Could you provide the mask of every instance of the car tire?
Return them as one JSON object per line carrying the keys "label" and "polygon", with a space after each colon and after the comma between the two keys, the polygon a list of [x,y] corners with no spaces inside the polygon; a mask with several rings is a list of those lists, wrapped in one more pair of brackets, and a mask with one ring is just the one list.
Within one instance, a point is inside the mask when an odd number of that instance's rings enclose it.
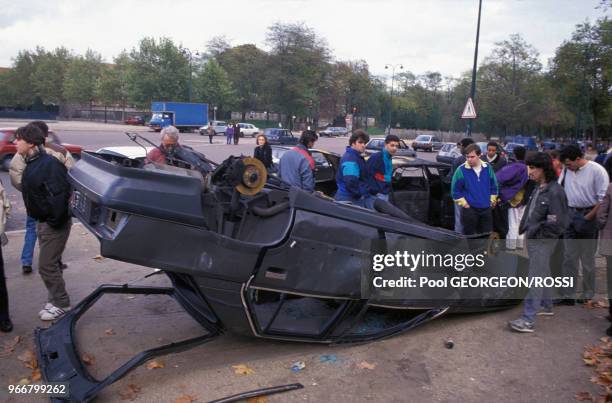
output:
{"label": "car tire", "polygon": [[71,155],[76,163],[78,161],[81,159],[81,154],[71,153]]}

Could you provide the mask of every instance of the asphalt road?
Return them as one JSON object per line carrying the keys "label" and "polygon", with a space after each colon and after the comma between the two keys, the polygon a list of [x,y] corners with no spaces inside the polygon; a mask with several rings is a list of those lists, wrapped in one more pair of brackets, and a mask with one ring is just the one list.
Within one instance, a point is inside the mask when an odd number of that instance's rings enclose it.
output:
{"label": "asphalt road", "polygon": [[[159,144],[161,135],[144,127],[86,122],[48,122],[49,126],[59,137],[62,142],[80,145],[86,150],[95,151],[103,147],[118,146],[136,146],[126,135],[126,131],[138,133],[155,144]],[[226,138],[220,135],[214,137],[213,144],[209,144],[209,137],[195,133],[181,133],[179,141],[206,155],[210,159],[219,163],[231,155],[252,155],[256,140],[252,138],[242,138],[238,145],[226,145]],[[7,172],[0,172],[0,177],[7,190],[8,196],[13,206],[11,216],[7,224],[7,231],[24,229],[26,216],[21,194],[12,187]],[[348,136],[338,138],[321,138],[314,147],[321,149],[338,153],[343,153],[348,142]],[[28,123],[24,121],[4,120],[0,119],[0,127],[16,127]],[[425,159],[434,160],[436,153],[418,152],[418,156]],[[143,142],[147,146],[151,145]]]}

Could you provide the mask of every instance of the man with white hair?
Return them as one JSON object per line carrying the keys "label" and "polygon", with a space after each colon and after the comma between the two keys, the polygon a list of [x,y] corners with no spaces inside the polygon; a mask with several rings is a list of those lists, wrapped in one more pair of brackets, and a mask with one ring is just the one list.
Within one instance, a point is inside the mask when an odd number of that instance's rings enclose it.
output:
{"label": "man with white hair", "polygon": [[185,146],[179,144],[179,132],[177,128],[173,126],[168,126],[161,130],[161,145],[147,153],[146,161],[161,164],[170,164],[183,167],[182,163],[188,164],[191,169],[199,171],[204,175],[213,170],[205,156],[189,147]]}
{"label": "man with white hair", "polygon": [[149,162],[153,162],[161,164],[166,164],[167,162],[166,158],[168,157],[173,158],[178,146],[179,132],[177,128],[173,126],[168,126],[161,130],[162,137],[160,146],[152,150],[148,153],[146,158]]}

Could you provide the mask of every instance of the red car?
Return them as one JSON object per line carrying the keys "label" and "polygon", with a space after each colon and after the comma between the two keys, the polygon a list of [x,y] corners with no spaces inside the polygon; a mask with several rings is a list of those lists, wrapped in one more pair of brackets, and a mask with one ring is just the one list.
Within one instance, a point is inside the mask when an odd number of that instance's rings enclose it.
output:
{"label": "red car", "polygon": [[139,116],[130,116],[125,122],[125,124],[130,125],[145,125],[145,120],[143,117]]}
{"label": "red car", "polygon": [[[16,152],[16,147],[14,133],[17,128],[0,128],[0,166],[3,170],[8,171],[11,160]],[[49,143],[60,144],[69,151],[75,160],[80,160],[83,147],[77,145],[62,143],[55,133],[49,130],[47,141]]]}

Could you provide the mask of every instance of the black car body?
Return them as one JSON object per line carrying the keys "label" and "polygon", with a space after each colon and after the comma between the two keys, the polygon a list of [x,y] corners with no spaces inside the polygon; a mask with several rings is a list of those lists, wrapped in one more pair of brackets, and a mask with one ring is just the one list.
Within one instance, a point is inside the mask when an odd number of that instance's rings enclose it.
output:
{"label": "black car body", "polygon": [[[382,151],[384,147],[384,138],[372,138],[366,146],[365,153],[369,155]],[[398,156],[416,157],[416,152],[409,147],[403,140],[400,140],[400,146],[395,155]]]}
{"label": "black car body", "polygon": [[264,130],[264,134],[267,138],[269,144],[274,145],[296,145],[298,142],[298,138],[292,134],[290,130],[286,129],[276,128],[267,128]]}
{"label": "black car body", "polygon": [[[492,293],[477,299],[429,300],[363,298],[361,290],[361,261],[371,259],[370,241],[391,240],[423,240],[447,243],[467,240],[450,230],[454,214],[447,181],[448,165],[407,157],[394,157],[391,201],[402,213],[373,211],[332,201],[339,156],[316,149],[315,158],[330,171],[317,182],[317,188],[326,194],[311,193],[288,187],[273,176],[256,186],[265,176],[250,159],[231,157],[219,165],[203,160],[210,169],[199,172],[172,166],[154,164],[144,170],[142,161],[87,152],[68,174],[73,187],[72,212],[100,241],[100,254],[105,257],[159,269],[172,280],[172,288],[153,288],[104,285],[48,329],[38,329],[36,333],[39,362],[44,380],[69,382],[73,401],[88,401],[101,389],[125,375],[137,365],[158,354],[175,351],[210,340],[225,331],[262,338],[323,343],[363,342],[398,334],[451,311],[461,312],[497,309],[515,304]],[[154,293],[171,295],[208,333],[199,338],[144,352],[100,382],[91,377],[80,360],[74,339],[74,328],[77,320],[102,293]],[[508,269],[511,273],[526,267],[514,262]]]}

